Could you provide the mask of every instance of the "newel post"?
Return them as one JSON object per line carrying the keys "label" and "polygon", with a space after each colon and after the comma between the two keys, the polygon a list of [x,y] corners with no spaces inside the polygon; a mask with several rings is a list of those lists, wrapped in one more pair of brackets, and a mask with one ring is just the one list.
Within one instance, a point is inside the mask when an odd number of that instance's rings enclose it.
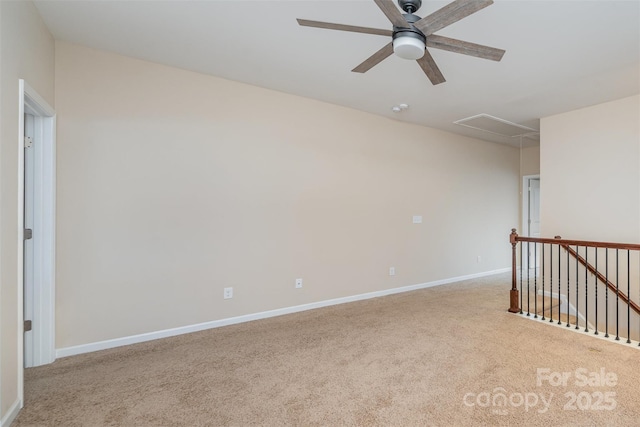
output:
{"label": "newel post", "polygon": [[517,288],[517,281],[516,274],[517,268],[516,251],[517,239],[518,235],[515,228],[511,230],[510,238],[510,242],[512,246],[512,287],[510,291],[510,307],[507,311],[514,313],[519,313],[520,311],[518,302],[519,294]]}

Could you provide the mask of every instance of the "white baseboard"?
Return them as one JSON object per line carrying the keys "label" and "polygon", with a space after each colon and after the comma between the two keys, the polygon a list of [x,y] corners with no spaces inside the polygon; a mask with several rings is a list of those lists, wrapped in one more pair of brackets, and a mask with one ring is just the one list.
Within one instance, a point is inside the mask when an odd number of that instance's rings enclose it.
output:
{"label": "white baseboard", "polygon": [[496,270],[445,279],[419,284],[355,295],[295,306],[261,312],[175,328],[98,342],[56,349],[56,358],[64,357],[92,352],[164,338],[189,333],[235,324],[295,313],[335,305],[358,301],[421,289],[502,273],[509,272],[510,267]]}
{"label": "white baseboard", "polygon": [[17,416],[22,406],[20,401],[16,400],[12,406],[9,409],[5,415],[0,421],[0,427],[6,427],[10,426]]}

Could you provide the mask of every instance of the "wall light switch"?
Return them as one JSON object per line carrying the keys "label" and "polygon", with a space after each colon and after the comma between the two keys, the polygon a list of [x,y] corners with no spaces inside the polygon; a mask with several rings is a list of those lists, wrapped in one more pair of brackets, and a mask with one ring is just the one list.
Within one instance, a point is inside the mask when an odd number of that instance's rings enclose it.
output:
{"label": "wall light switch", "polygon": [[413,221],[411,221],[415,224],[419,224],[423,222],[423,217],[420,215],[414,215],[413,217]]}

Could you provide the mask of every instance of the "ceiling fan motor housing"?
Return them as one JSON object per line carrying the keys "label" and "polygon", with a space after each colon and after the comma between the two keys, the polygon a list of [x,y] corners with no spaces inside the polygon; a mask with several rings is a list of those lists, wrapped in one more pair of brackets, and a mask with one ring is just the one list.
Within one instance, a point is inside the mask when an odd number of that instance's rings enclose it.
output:
{"label": "ceiling fan motor housing", "polygon": [[426,42],[426,36],[420,30],[416,28],[413,24],[422,18],[418,16],[413,14],[403,14],[404,17],[409,25],[407,28],[394,26],[393,29],[393,39],[406,36],[416,38],[422,41],[422,42]]}

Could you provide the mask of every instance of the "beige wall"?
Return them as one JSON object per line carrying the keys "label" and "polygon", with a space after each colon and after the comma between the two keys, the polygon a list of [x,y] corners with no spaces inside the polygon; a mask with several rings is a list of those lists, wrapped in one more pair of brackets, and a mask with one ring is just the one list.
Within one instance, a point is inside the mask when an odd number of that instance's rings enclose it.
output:
{"label": "beige wall", "polygon": [[[547,237],[558,235],[568,239],[640,243],[640,96],[635,96],[541,119],[541,208],[542,236]],[[617,266],[615,251],[609,251],[608,272],[613,272],[608,277],[616,283],[637,302],[638,288],[638,265],[637,255],[631,254],[630,280],[627,281],[626,255],[622,252]],[[589,303],[590,322],[595,323],[593,316],[595,310],[594,285],[590,280]],[[584,301],[585,279],[581,272],[578,282],[578,301]],[[631,333],[634,340],[638,339],[638,317],[631,314]],[[620,336],[627,336],[626,314],[621,316]],[[604,262],[606,251],[600,250],[598,268],[602,271],[607,269]],[[575,274],[571,271],[569,295],[575,295]],[[609,298],[609,313],[616,313],[616,299]],[[606,322],[601,313],[598,325],[600,330],[605,331]],[[605,313],[605,300],[601,298],[598,302],[599,312]],[[589,262],[596,265],[594,251],[590,251]],[[609,319],[610,332],[614,330],[613,317]],[[622,303],[620,309],[623,314],[628,308]],[[584,306],[580,305],[579,310],[585,315]],[[598,286],[602,295],[605,288]]]}
{"label": "beige wall", "polygon": [[520,172],[521,176],[534,175],[540,174],[540,149],[539,145],[534,147],[522,148],[521,152],[520,167]]}
{"label": "beige wall", "polygon": [[544,236],[561,235],[566,238],[636,243],[640,242],[640,99],[639,95],[541,119],[541,209],[542,231]]}
{"label": "beige wall", "polygon": [[[56,107],[58,115],[57,346],[65,347],[334,298],[509,267],[508,230],[517,222],[518,150],[315,101],[63,43],[56,44]],[[234,286],[234,299],[222,300],[222,288]],[[410,223],[414,213],[425,216],[422,226]],[[296,277],[304,278],[304,288],[293,289]],[[387,276],[390,265],[396,268],[396,277]]]}
{"label": "beige wall", "polygon": [[18,399],[18,343],[17,294],[18,290],[17,277],[17,243],[18,135],[18,81],[21,77],[44,98],[50,105],[54,105],[54,40],[42,22],[40,16],[31,2],[21,1],[0,1],[0,51],[2,59],[0,65],[0,184],[1,188],[0,233],[0,336],[2,344],[0,354],[0,418],[7,416],[7,412]]}

